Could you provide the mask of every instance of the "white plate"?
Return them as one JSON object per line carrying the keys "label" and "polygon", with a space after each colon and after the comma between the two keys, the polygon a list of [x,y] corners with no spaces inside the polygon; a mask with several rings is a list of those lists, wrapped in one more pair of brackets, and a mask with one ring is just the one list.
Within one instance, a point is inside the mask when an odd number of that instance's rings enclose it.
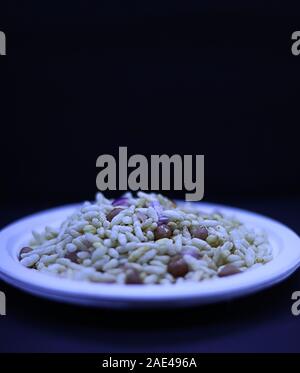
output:
{"label": "white plate", "polygon": [[159,307],[184,306],[209,303],[230,299],[252,293],[280,282],[294,272],[300,264],[300,238],[291,230],[280,223],[266,217],[239,209],[201,202],[198,204],[202,211],[210,212],[216,209],[228,215],[233,215],[250,226],[263,228],[269,236],[274,252],[274,259],[265,265],[234,276],[213,279],[198,283],[190,283],[174,285],[130,285],[99,284],[75,281],[57,278],[23,267],[18,261],[17,257],[20,248],[28,244],[32,229],[41,230],[47,225],[56,226],[75,210],[75,205],[61,207],[35,214],[20,220],[8,226],[0,232],[0,277],[5,281],[21,289],[39,296],[64,302],[105,307]]}

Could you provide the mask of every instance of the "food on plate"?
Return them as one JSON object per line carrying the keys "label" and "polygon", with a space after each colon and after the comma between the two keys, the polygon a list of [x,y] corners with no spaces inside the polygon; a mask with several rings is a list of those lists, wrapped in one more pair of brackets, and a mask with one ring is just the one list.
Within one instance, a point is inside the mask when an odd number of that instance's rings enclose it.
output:
{"label": "food on plate", "polygon": [[109,200],[99,192],[94,203],[86,202],[64,221],[59,228],[47,227],[40,233],[33,231],[32,241],[20,250],[19,259],[21,264],[34,270],[63,278],[101,283],[115,283],[132,285],[153,284],[172,284],[186,282],[198,282],[213,278],[231,276],[262,265],[272,260],[272,248],[265,233],[247,226],[233,217],[225,216],[219,212],[206,213],[201,211],[201,204],[183,203],[177,206],[175,202],[159,194],[139,192],[135,198],[130,192],[115,200]]}

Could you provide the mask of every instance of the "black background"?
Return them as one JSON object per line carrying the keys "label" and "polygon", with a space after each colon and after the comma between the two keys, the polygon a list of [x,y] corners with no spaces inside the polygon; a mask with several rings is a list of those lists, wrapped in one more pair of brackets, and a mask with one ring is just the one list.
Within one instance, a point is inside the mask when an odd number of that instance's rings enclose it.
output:
{"label": "black background", "polygon": [[57,8],[41,3],[11,4],[1,27],[7,36],[7,57],[1,57],[1,89],[3,96],[1,108],[1,188],[0,201],[5,204],[34,203],[49,205],[92,199],[96,190],[96,160],[99,155],[107,153],[117,156],[119,146],[127,146],[129,154],[205,154],[205,199],[228,202],[232,197],[245,198],[299,195],[300,186],[297,127],[298,123],[298,95],[300,84],[299,59],[291,54],[291,34],[300,27],[297,9],[273,1],[271,6],[259,1],[244,6],[236,2],[182,2],[132,4],[113,1],[109,2],[74,2],[71,6],[61,5]]}
{"label": "black background", "polygon": [[[27,1],[21,4],[11,1],[7,9],[0,3],[0,29],[7,35],[7,57],[0,56],[0,167],[0,227],[32,212],[51,206],[93,198],[96,191],[96,158],[105,153],[117,155],[119,146],[127,146],[130,154],[205,154],[205,200],[232,204],[260,212],[280,220],[299,233],[300,184],[298,127],[299,120],[300,57],[291,54],[291,32],[300,29],[299,9],[281,1],[266,2],[252,1],[246,4],[235,1],[144,2],[93,1],[61,3],[56,7],[51,3]],[[8,315],[0,318],[2,341],[0,351],[78,352],[149,351],[169,352],[254,351],[299,351],[299,320],[291,314],[291,293],[299,289],[300,275],[299,271],[284,283],[262,293],[243,299],[208,307],[168,312],[124,313],[76,308],[45,301],[26,295],[0,282],[0,289],[7,294]],[[169,192],[180,198],[184,194]]]}

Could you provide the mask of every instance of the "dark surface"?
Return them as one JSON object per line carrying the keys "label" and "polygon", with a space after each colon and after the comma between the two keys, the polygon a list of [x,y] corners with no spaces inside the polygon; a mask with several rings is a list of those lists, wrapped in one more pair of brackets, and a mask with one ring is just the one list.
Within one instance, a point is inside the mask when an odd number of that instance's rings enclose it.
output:
{"label": "dark surface", "polygon": [[[294,291],[300,290],[300,270],[282,283],[260,293],[232,301],[208,306],[186,309],[171,309],[167,311],[116,311],[84,308],[52,302],[28,295],[0,282],[0,290],[5,291],[7,298],[7,316],[0,317],[0,327],[1,333],[0,352],[171,352],[300,352],[299,336],[300,332],[300,316],[296,317],[291,314],[292,301],[291,296]],[[299,233],[300,229],[299,213],[300,207],[300,200],[278,200],[240,202],[232,200],[227,203],[262,213],[279,220]],[[37,207],[25,208],[21,209],[12,209],[0,212],[0,227],[26,214],[37,210]]]}

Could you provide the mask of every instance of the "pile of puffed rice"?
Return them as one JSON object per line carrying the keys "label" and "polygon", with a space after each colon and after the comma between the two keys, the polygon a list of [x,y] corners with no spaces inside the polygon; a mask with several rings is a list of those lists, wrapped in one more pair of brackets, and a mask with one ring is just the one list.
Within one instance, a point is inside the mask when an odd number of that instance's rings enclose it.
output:
{"label": "pile of puffed rice", "polygon": [[130,192],[113,202],[98,192],[95,203],[86,202],[71,216],[66,219],[57,230],[47,226],[42,233],[33,232],[33,238],[27,247],[23,247],[19,254],[20,262],[26,267],[64,278],[102,283],[139,284],[170,284],[188,281],[197,282],[217,276],[221,277],[236,274],[253,267],[260,266],[272,259],[272,249],[265,234],[248,228],[238,220],[224,216],[218,212],[208,214],[200,211],[198,205],[186,204],[178,206],[171,200],[159,194],[148,194],[138,191],[136,199]]}

